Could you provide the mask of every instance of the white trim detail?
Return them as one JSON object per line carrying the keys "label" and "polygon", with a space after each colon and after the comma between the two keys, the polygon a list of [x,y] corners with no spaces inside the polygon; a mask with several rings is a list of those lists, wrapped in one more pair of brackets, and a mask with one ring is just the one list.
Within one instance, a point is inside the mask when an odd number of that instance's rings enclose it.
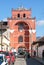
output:
{"label": "white trim detail", "polygon": [[35,33],[37,31],[33,29],[34,30],[29,30],[30,33]]}
{"label": "white trim detail", "polygon": [[15,31],[12,29],[7,30],[12,33]]}
{"label": "white trim detail", "polygon": [[29,33],[33,32],[31,31],[33,30],[29,30]]}
{"label": "white trim detail", "polygon": [[19,31],[22,32],[22,30]]}
{"label": "white trim detail", "polygon": [[32,30],[34,34],[36,31],[36,30]]}

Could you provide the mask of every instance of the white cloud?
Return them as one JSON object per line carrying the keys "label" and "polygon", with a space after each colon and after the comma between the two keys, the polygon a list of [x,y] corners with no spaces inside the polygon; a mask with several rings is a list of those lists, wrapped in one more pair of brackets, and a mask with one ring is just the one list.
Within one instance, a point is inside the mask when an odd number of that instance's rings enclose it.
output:
{"label": "white cloud", "polygon": [[3,21],[7,21],[7,18],[4,18]]}
{"label": "white cloud", "polygon": [[44,20],[40,20],[39,22],[38,20],[36,24],[39,26],[40,26],[44,25]]}

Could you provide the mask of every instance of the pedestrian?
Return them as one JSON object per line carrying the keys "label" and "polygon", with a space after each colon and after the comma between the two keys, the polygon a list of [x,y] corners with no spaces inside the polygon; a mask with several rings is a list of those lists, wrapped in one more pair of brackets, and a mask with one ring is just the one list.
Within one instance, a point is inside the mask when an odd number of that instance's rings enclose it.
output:
{"label": "pedestrian", "polygon": [[34,58],[36,55],[36,51],[34,49]]}
{"label": "pedestrian", "polygon": [[44,49],[42,53],[42,57],[44,60]]}

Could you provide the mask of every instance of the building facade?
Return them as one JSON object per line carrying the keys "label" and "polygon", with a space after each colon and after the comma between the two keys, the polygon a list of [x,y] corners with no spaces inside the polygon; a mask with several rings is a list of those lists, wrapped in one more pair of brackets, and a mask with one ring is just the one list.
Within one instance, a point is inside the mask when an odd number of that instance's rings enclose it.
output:
{"label": "building facade", "polygon": [[9,44],[10,42],[8,37],[9,37],[8,33],[9,33],[7,30],[7,23],[9,22],[5,21],[0,21],[0,50],[9,51],[9,47],[10,49]]}
{"label": "building facade", "polygon": [[[34,42],[32,43],[33,47],[33,48],[31,49],[35,49],[36,53],[36,56],[42,58],[43,58],[44,46],[44,36],[39,38]],[[35,47],[36,48],[34,48],[34,47]]]}
{"label": "building facade", "polygon": [[21,7],[19,8],[14,10],[13,8],[12,11],[12,17],[10,18],[8,18],[8,23],[10,34],[10,42],[11,50],[13,48],[17,50],[17,52],[19,48],[22,48],[28,51],[31,51],[31,46],[32,42],[36,40],[36,19],[34,18],[32,18],[31,14],[32,16],[32,12],[30,8],[28,11],[28,9]]}

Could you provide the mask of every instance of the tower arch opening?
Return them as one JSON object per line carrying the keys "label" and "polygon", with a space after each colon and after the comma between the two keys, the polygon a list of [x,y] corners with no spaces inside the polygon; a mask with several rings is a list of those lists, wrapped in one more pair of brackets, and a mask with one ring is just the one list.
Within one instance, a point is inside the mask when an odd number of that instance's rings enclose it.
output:
{"label": "tower arch opening", "polygon": [[19,46],[18,49],[18,53],[20,54],[24,54],[25,52],[25,50],[26,48],[22,46]]}
{"label": "tower arch opening", "polygon": [[[22,43],[21,46],[23,44],[26,48],[26,50],[29,50],[29,27],[27,23],[23,22],[19,21],[21,22],[18,21],[15,25],[18,26],[18,33],[19,31],[18,42],[19,44]],[[21,36],[23,37],[20,37]],[[21,49],[21,48],[20,47],[20,49]]]}

